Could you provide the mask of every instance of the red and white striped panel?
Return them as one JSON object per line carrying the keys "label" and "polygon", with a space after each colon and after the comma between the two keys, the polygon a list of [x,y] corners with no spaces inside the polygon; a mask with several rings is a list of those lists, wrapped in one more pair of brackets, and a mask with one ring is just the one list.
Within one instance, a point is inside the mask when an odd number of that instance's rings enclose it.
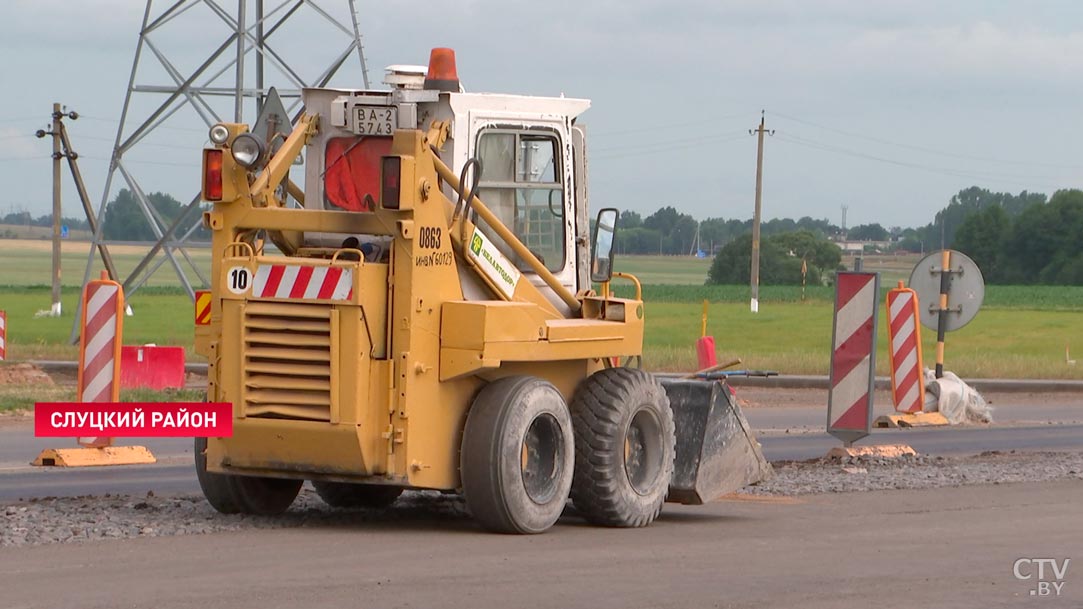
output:
{"label": "red and white striped panel", "polygon": [[[92,281],[87,284],[84,294],[84,313],[81,339],[78,402],[116,402],[119,398],[118,352],[121,339],[120,334],[119,318],[122,300],[120,284],[110,281]],[[112,445],[112,437],[81,437],[76,440],[81,445],[89,447],[100,447]]]}
{"label": "red and white striped panel", "polygon": [[313,299],[343,301],[351,300],[353,296],[353,273],[351,269],[297,265],[259,265],[253,283],[253,298]]}
{"label": "red and white striped panel", "polygon": [[890,290],[887,297],[887,305],[889,317],[890,356],[893,400],[897,411],[910,413],[919,412],[923,407],[923,380],[921,366],[921,347],[919,339],[917,296],[915,291],[904,288]]}
{"label": "red and white striped panel", "polygon": [[0,311],[0,361],[4,361],[6,358],[6,311]]}
{"label": "red and white striped panel", "polygon": [[875,370],[876,317],[878,300],[878,275],[874,273],[839,273],[837,279],[834,340],[831,367],[831,384],[829,395],[828,431],[849,441],[866,435],[870,432],[872,401],[871,389]]}

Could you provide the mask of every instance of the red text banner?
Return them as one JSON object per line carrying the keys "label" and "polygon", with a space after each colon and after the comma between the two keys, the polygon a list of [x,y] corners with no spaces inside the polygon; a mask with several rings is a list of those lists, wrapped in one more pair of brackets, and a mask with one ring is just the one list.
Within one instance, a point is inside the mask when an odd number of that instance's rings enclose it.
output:
{"label": "red text banner", "polygon": [[182,403],[132,403],[104,402],[94,403],[62,402],[44,403],[35,404],[35,437],[105,436],[118,437],[232,437],[232,405],[228,403],[206,403],[202,402]]}

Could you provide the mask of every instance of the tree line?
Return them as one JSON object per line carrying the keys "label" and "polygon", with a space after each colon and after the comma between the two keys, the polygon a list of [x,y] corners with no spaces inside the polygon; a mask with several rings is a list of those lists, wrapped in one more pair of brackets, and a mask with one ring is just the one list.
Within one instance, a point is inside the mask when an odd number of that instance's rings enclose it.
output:
{"label": "tree line", "polygon": [[[157,237],[147,219],[142,208],[133,193],[128,189],[121,189],[115,197],[107,203],[104,218],[103,235],[106,240],[115,241],[155,241]],[[167,193],[154,192],[146,195],[152,213],[167,227],[179,216],[183,209],[183,204]],[[27,211],[19,211],[6,214],[0,218],[0,224],[23,226],[52,226],[52,213],[34,217]],[[89,230],[90,226],[86,219],[64,217],[61,223],[73,230]],[[209,234],[201,228],[197,229],[196,238],[209,239]],[[193,222],[199,221],[199,215],[192,213]]]}
{"label": "tree line", "polygon": [[[941,244],[964,252],[975,260],[988,283],[1013,284],[1083,284],[1083,190],[1059,190],[1051,196],[1023,191],[1018,194],[995,192],[974,185],[956,193],[930,223],[916,228],[884,227],[877,223],[858,225],[844,231],[826,219],[803,217],[797,220],[779,217],[761,223],[761,280],[765,283],[799,283],[804,278],[809,284],[828,279],[828,274],[838,268],[842,252],[832,241],[843,240],[887,243],[887,249],[924,253],[940,249]],[[710,272],[711,283],[748,283],[751,252],[751,219],[713,217],[700,221],[672,206],[664,206],[645,217],[634,211],[622,211],[615,246],[617,254],[694,255],[700,252],[715,259]],[[134,194],[123,188],[105,207],[104,238],[119,241],[155,241],[155,236]],[[147,195],[153,213],[168,225],[179,215],[185,206],[169,194],[158,192]],[[23,210],[0,216],[0,224],[50,227],[53,218],[48,214],[35,217]],[[72,229],[89,229],[85,219],[65,218],[61,221]],[[197,239],[207,236],[200,227]]]}
{"label": "tree line", "polygon": [[[47,214],[35,217],[28,211],[20,211],[18,212],[10,212],[0,217],[0,224],[16,226],[27,226],[52,227],[52,214]],[[60,223],[74,230],[89,230],[89,223],[84,219],[67,217],[63,217]]]}
{"label": "tree line", "polygon": [[[712,255],[734,239],[751,232],[752,220],[708,218],[701,222],[671,206],[665,206],[644,218],[637,212],[628,210],[621,213],[615,247],[618,254],[667,255],[693,255],[700,251]],[[761,223],[761,234],[766,236],[804,230],[823,237],[839,235],[839,228],[826,220],[803,217],[796,221],[788,218],[767,220]]]}
{"label": "tree line", "polygon": [[[839,268],[842,254],[835,240],[877,242],[887,251],[932,252],[944,246],[964,252],[975,260],[988,283],[1083,285],[1083,190],[1059,190],[1051,196],[1025,191],[1015,194],[972,186],[957,192],[928,224],[914,228],[884,227],[877,223],[859,225],[845,231],[825,219],[774,219],[761,223],[761,281],[765,284],[815,283],[830,280],[830,273]],[[668,205],[645,217],[631,210],[622,213],[616,244],[618,254],[691,255],[700,250],[713,257],[708,283],[741,284],[749,282],[751,254],[751,220],[709,218],[700,222]]]}
{"label": "tree line", "polygon": [[1046,201],[1044,195],[1031,195],[1025,205],[996,196],[1001,193],[985,193],[992,196],[980,196],[960,223],[951,240],[951,247],[967,254],[976,262],[987,283],[1020,285],[1037,284],[1068,285],[1083,285],[1083,190],[1058,190]]}

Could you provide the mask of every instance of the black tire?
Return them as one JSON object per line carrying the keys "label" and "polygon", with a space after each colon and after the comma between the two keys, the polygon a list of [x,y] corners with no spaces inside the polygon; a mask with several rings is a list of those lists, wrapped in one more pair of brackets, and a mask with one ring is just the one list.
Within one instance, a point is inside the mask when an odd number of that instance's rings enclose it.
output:
{"label": "black tire", "polygon": [[399,487],[375,484],[364,484],[318,481],[313,481],[312,483],[317,493],[324,502],[333,507],[340,508],[384,508],[391,505],[401,494],[403,489]]}
{"label": "black tire", "polygon": [[304,481],[299,479],[270,478],[249,476],[229,476],[239,505],[243,513],[268,516],[281,514],[287,510],[296,498]]}
{"label": "black tire", "polygon": [[595,524],[618,527],[643,527],[653,522],[660,512],[672,477],[675,451],[675,432],[672,412],[664,389],[645,371],[628,368],[613,368],[596,372],[579,386],[570,406],[575,434],[576,447],[575,472],[571,495],[574,506],[589,521]]}
{"label": "black tire", "polygon": [[204,495],[212,506],[218,511],[226,514],[243,513],[261,515],[278,515],[290,507],[300,490],[303,480],[284,479],[216,474],[207,471],[206,438],[195,438],[195,461],[197,477]]}
{"label": "black tire", "polygon": [[230,476],[208,472],[206,452],[207,446],[207,438],[197,437],[194,444],[195,467],[198,481],[205,497],[214,509],[223,514],[234,514],[241,511],[233,495],[233,490],[229,480]]}
{"label": "black tire", "polygon": [[479,523],[489,530],[502,533],[535,534],[544,532],[556,522],[565,507],[572,481],[574,462],[574,434],[567,406],[560,392],[549,382],[531,376],[514,376],[497,380],[485,386],[474,400],[468,415],[463,438],[460,463],[463,490],[468,508]]}

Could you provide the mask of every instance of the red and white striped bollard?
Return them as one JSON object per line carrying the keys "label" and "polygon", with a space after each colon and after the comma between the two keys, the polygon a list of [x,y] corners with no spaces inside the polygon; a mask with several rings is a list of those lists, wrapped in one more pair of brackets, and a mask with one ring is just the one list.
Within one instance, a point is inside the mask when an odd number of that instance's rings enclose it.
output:
{"label": "red and white striped bollard", "polygon": [[[104,271],[101,279],[89,281],[85,287],[83,294],[77,400],[81,402],[117,402],[119,398],[120,361],[124,304],[123,291],[120,284],[107,278]],[[81,437],[76,440],[81,446],[99,448],[112,445],[113,438],[103,437]]]}
{"label": "red and white striped bollard", "polygon": [[892,391],[893,400],[896,411],[907,413],[921,412],[924,405],[924,382],[922,352],[920,338],[918,294],[913,290],[908,288],[900,280],[898,287],[888,292],[886,303],[889,316],[889,356],[891,369]]}

